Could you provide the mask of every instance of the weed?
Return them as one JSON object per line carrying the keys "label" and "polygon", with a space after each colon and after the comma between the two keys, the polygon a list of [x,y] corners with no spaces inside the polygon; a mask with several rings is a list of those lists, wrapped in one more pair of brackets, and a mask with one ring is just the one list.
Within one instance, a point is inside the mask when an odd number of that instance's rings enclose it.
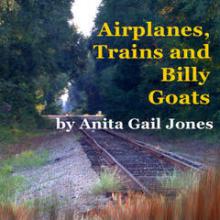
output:
{"label": "weed", "polygon": [[15,171],[13,170],[32,167],[40,166],[44,164],[47,160],[48,156],[48,152],[44,151],[42,153],[38,154],[32,151],[26,151],[18,155],[12,157],[6,160],[1,161],[0,166],[1,164],[0,173],[0,204],[10,203],[15,201],[17,196],[19,192],[23,190],[25,181],[24,177],[18,176],[14,176],[11,174]]}
{"label": "weed", "polygon": [[[92,220],[180,220],[220,220],[220,208],[219,204],[220,198],[220,174],[211,170],[210,171],[202,175],[197,185],[187,189],[176,198],[170,199],[160,195],[156,195],[149,197],[143,194],[130,193],[125,199],[121,194],[116,194],[114,201],[109,202],[109,204],[102,209],[96,209],[90,212],[83,218],[76,216],[74,210],[64,211],[61,215],[55,206],[49,212],[43,219],[48,219],[59,220],[63,219],[68,220],[83,220],[87,219]],[[8,207],[0,207],[0,219],[21,220],[34,220],[38,219],[35,212],[25,207],[16,207],[10,206]]]}
{"label": "weed", "polygon": [[36,167],[44,165],[48,159],[48,151],[45,150],[40,153],[37,153],[33,151],[29,150],[30,151],[25,151],[18,155],[12,157],[6,160],[2,161],[2,163],[13,167],[15,169],[20,169],[25,168]]}
{"label": "weed", "polygon": [[186,172],[182,172],[174,170],[175,171],[171,174],[173,175],[164,175],[161,177],[159,177],[157,178],[163,187],[167,188],[182,189],[190,188],[190,187],[194,186],[199,183],[200,178],[200,174],[198,172],[190,171]]}
{"label": "weed", "polygon": [[110,219],[119,220],[177,220],[181,219],[184,220],[220,220],[220,208],[219,204],[220,200],[220,174],[211,170],[205,174],[202,175],[197,184],[185,190],[175,199],[170,199],[163,196],[156,195],[149,197],[143,194],[138,194],[130,193],[126,199],[124,200],[120,193],[117,197],[117,199],[107,205],[104,209],[100,210],[93,214],[93,216],[97,216],[102,220]]}
{"label": "weed", "polygon": [[26,130],[14,125],[13,127],[5,126],[0,126],[0,142],[2,145],[9,144],[14,144],[18,142],[23,138],[27,138],[40,136],[44,134],[45,132],[46,131],[36,130]]}
{"label": "weed", "polygon": [[100,174],[100,178],[98,182],[93,186],[92,191],[92,192],[96,194],[100,194],[110,192],[119,192],[122,187],[121,182],[117,174],[117,170],[105,169],[103,169]]}
{"label": "weed", "polygon": [[25,181],[23,177],[17,176],[11,176],[13,168],[7,164],[0,169],[0,203],[3,204],[8,203],[15,200],[17,192],[21,191],[23,188],[24,183]]}

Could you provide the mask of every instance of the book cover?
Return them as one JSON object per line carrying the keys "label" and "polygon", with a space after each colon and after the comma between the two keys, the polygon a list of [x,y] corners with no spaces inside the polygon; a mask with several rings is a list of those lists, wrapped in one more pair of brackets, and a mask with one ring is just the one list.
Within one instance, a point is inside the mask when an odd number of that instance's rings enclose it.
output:
{"label": "book cover", "polygon": [[220,154],[220,91],[219,87],[220,55],[220,2],[216,0],[89,0],[24,0],[0,0],[0,220],[70,219],[157,220],[220,220],[220,180],[219,176]]}

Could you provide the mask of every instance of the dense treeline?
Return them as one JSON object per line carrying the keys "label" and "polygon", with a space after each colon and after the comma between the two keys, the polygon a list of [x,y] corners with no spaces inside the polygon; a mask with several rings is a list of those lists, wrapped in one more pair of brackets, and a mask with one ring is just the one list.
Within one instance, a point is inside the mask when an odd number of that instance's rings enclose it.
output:
{"label": "dense treeline", "polygon": [[[173,116],[179,119],[208,120],[213,120],[220,125],[220,113],[219,106],[220,98],[218,86],[220,82],[219,73],[220,12],[219,0],[176,0],[171,1],[165,0],[123,0],[119,1],[113,0],[103,0],[97,16],[92,34],[88,41],[88,50],[86,46],[87,41],[78,33],[74,27],[69,25],[67,21],[71,18],[70,6],[72,1],[68,0],[57,1],[47,0],[43,1],[37,0],[1,0],[0,5],[0,117],[1,123],[17,123],[21,124],[26,121],[33,125],[39,122],[39,113],[56,113],[58,109],[55,100],[68,82],[72,82],[70,98],[75,102],[79,101],[83,103],[81,110],[85,112],[94,113],[100,110],[112,118],[125,120],[132,117],[148,118],[154,116],[165,118]],[[118,38],[96,37],[105,21],[113,28],[115,21],[119,21],[122,26],[142,26],[147,21],[152,21],[154,25],[173,26],[203,26],[205,30],[210,33],[210,52],[213,60],[171,60],[167,58],[161,60],[121,60],[117,59],[111,60],[106,59],[102,60],[95,59],[96,54],[92,48],[94,44],[106,44],[115,48],[130,48],[133,42],[132,37],[124,38]],[[207,106],[197,105],[181,106],[177,105],[169,106],[165,104],[157,106],[150,104],[147,100],[148,93],[154,89],[162,89],[166,94],[173,93],[179,94],[184,93],[189,94],[196,90],[200,93],[210,93],[212,103]],[[196,66],[201,69],[207,69],[212,72],[205,86],[189,83],[161,83],[161,68],[165,66]],[[155,38],[142,38],[135,43],[141,48],[162,48],[166,51],[172,47],[185,48],[200,48],[204,42],[204,38]],[[77,92],[80,88],[82,93]]]}
{"label": "dense treeline", "polygon": [[1,0],[0,3],[0,104],[0,117],[1,123],[13,124],[17,123],[22,124],[27,121],[29,125],[35,125],[39,120],[39,112],[48,113],[56,113],[57,109],[55,101],[60,92],[66,85],[68,81],[78,74],[84,64],[83,60],[84,52],[82,52],[81,45],[83,41],[82,36],[78,34],[75,28],[68,23],[72,16],[70,10],[72,1],[68,0],[24,0]]}
{"label": "dense treeline", "polygon": [[[184,0],[179,1],[157,0],[124,0],[120,1],[112,0],[103,0],[98,13],[95,23],[95,27],[89,41],[89,45],[92,56],[89,61],[92,65],[87,68],[87,72],[81,80],[88,97],[88,109],[91,113],[102,109],[107,115],[116,119],[126,119],[132,117],[139,117],[144,118],[154,116],[159,116],[166,118],[171,116],[179,119],[208,120],[214,120],[220,123],[220,117],[219,104],[220,100],[219,85],[220,81],[219,74],[220,66],[219,68],[220,17],[219,13],[220,7],[218,0]],[[121,60],[117,59],[111,60],[95,60],[96,55],[92,47],[95,44],[107,44],[114,48],[130,48],[132,43],[132,38],[96,37],[105,21],[109,23],[112,29],[115,21],[120,21],[120,24],[125,26],[134,25],[138,26],[143,25],[147,21],[152,21],[154,25],[173,26],[203,26],[205,30],[210,33],[210,52],[212,57],[212,61],[208,60],[178,60],[172,61],[166,58],[161,61],[143,60]],[[201,93],[210,93],[211,99],[211,104],[207,106],[196,105],[186,106],[175,105],[173,106],[164,105],[156,106],[152,105],[147,102],[147,94],[153,89],[159,89],[163,90],[167,93],[190,93],[195,90]],[[191,83],[161,83],[161,67],[166,66],[188,66],[186,65],[200,68],[206,68],[211,71],[211,75],[206,85],[200,87]],[[205,40],[202,38],[180,38],[142,38],[140,41],[136,42],[140,48],[154,48],[158,47],[166,49],[173,47],[184,48],[200,48]]]}

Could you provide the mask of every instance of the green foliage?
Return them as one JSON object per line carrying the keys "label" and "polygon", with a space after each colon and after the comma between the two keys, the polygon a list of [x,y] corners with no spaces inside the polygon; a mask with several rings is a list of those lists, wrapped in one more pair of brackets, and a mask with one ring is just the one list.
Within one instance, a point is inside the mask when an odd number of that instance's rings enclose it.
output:
{"label": "green foliage", "polygon": [[92,192],[96,194],[100,194],[108,192],[119,192],[122,187],[121,181],[117,175],[117,171],[116,170],[104,169],[100,174],[99,181],[94,186],[93,185]]}
{"label": "green foliage", "polygon": [[[172,116],[182,120],[215,120],[215,127],[220,126],[218,104],[220,100],[219,86],[220,80],[218,73],[220,69],[219,63],[220,21],[220,3],[216,0],[192,0],[177,1],[157,0],[159,1],[143,0],[139,1],[133,0],[124,0],[119,2],[112,0],[103,0],[98,13],[95,23],[95,27],[89,41],[89,47],[94,58],[89,58],[88,63],[93,62],[93,66],[87,67],[87,71],[81,78],[81,83],[86,85],[84,89],[88,97],[88,110],[93,113],[102,110],[106,115],[115,119],[126,120],[131,117],[135,116],[140,118],[159,117],[166,119]],[[144,25],[145,21],[152,21],[154,25],[188,26],[203,26],[206,31],[210,33],[210,52],[212,55],[212,61],[180,60],[172,60],[165,58],[160,62],[156,62],[149,60],[109,60],[105,59],[101,60],[95,60],[95,55],[93,50],[91,49],[94,44],[105,44],[115,48],[128,48],[132,43],[131,38],[101,37],[96,36],[105,21],[112,27],[115,21],[120,21],[121,24],[126,26],[133,25],[139,26]],[[197,89],[199,93],[205,93],[209,92],[211,97],[211,104],[207,106],[167,106],[169,105],[155,106],[148,103],[147,98],[150,90],[159,88],[167,93],[189,93]],[[213,73],[205,86],[199,88],[195,84],[173,83],[168,84],[160,82],[161,74],[161,67],[166,66],[184,66],[195,65],[202,69],[208,69]],[[204,39],[200,38],[143,38],[137,42],[139,48],[153,48],[157,47],[164,48],[165,52],[172,47],[185,48],[196,48],[201,47]]]}
{"label": "green foliage", "polygon": [[76,31],[75,27],[68,24],[68,20],[71,19],[71,0],[53,1],[52,0],[40,1],[26,0],[28,1],[12,0],[4,0],[0,2],[0,104],[0,119],[3,124],[22,124],[28,121],[34,126],[38,126],[39,114],[39,106],[45,106],[45,113],[57,113],[59,110],[55,104],[60,92],[66,85],[68,81],[74,77],[83,66],[83,61],[80,46],[82,41],[80,36]]}
{"label": "green foliage", "polygon": [[16,201],[16,197],[20,191],[22,191],[25,185],[25,180],[24,178],[20,176],[16,176],[12,175],[14,171],[14,170],[28,168],[41,166],[41,165],[45,164],[48,159],[48,152],[44,151],[40,153],[36,153],[32,151],[26,151],[18,155],[12,157],[6,160],[0,161],[0,204],[3,203],[8,203]]}
{"label": "green foliage", "polygon": [[194,171],[180,172],[175,170],[172,174],[173,175],[163,175],[162,177],[158,177],[158,179],[163,187],[167,188],[182,189],[187,189],[191,187],[195,186],[199,183],[200,179],[200,174]]}
{"label": "green foliage", "polygon": [[0,126],[0,143],[4,143],[4,144],[10,141],[13,142],[14,138],[13,133],[11,129],[7,127]]}
{"label": "green foliage", "polygon": [[[19,8],[19,4],[18,6],[17,1],[13,0],[1,0],[0,5],[0,19],[2,14],[3,13],[8,11],[12,11],[20,9]],[[2,22],[1,19],[0,21]]]}
{"label": "green foliage", "polygon": [[[2,150],[2,148],[6,147],[10,144],[14,144],[19,142],[20,140],[25,138],[26,139],[28,138],[40,136],[46,133],[48,131],[36,129],[32,126],[34,125],[23,124],[22,126],[18,125],[8,126],[1,126],[0,124],[0,150]],[[38,127],[41,127],[51,129],[51,121],[47,121],[41,118],[40,117],[38,124],[39,122],[41,126]],[[33,129],[28,129],[28,128],[32,128]]]}
{"label": "green foliage", "polygon": [[3,164],[9,166],[13,167],[13,169],[18,169],[36,167],[41,166],[45,164],[47,162],[48,158],[48,152],[45,150],[39,153],[37,153],[33,151],[29,150],[30,151],[25,151],[18,155],[12,157],[6,160],[2,161]]}
{"label": "green foliage", "polygon": [[0,167],[0,204],[3,204],[11,202],[15,200],[16,199],[16,195],[19,191],[23,189],[24,182],[25,182],[23,177],[17,176],[12,176],[12,172],[13,168],[12,167],[8,165],[4,165],[1,169]]}

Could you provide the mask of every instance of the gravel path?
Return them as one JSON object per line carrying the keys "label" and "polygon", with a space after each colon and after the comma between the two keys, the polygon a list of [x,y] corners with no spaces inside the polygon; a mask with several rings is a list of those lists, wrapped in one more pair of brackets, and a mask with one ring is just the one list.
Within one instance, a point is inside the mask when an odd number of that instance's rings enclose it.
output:
{"label": "gravel path", "polygon": [[91,168],[91,164],[80,144],[72,135],[66,135],[53,139],[41,146],[41,149],[47,149],[49,152],[49,161],[45,166],[16,173],[16,175],[24,176],[27,181],[27,189],[19,197],[19,202],[33,200],[36,198],[47,199],[55,196],[59,202],[59,205],[63,208],[70,208],[82,212],[88,211],[89,210],[97,205],[100,205],[106,202],[106,198],[102,196],[96,196],[91,193],[92,186],[99,180],[99,178],[95,171]]}

